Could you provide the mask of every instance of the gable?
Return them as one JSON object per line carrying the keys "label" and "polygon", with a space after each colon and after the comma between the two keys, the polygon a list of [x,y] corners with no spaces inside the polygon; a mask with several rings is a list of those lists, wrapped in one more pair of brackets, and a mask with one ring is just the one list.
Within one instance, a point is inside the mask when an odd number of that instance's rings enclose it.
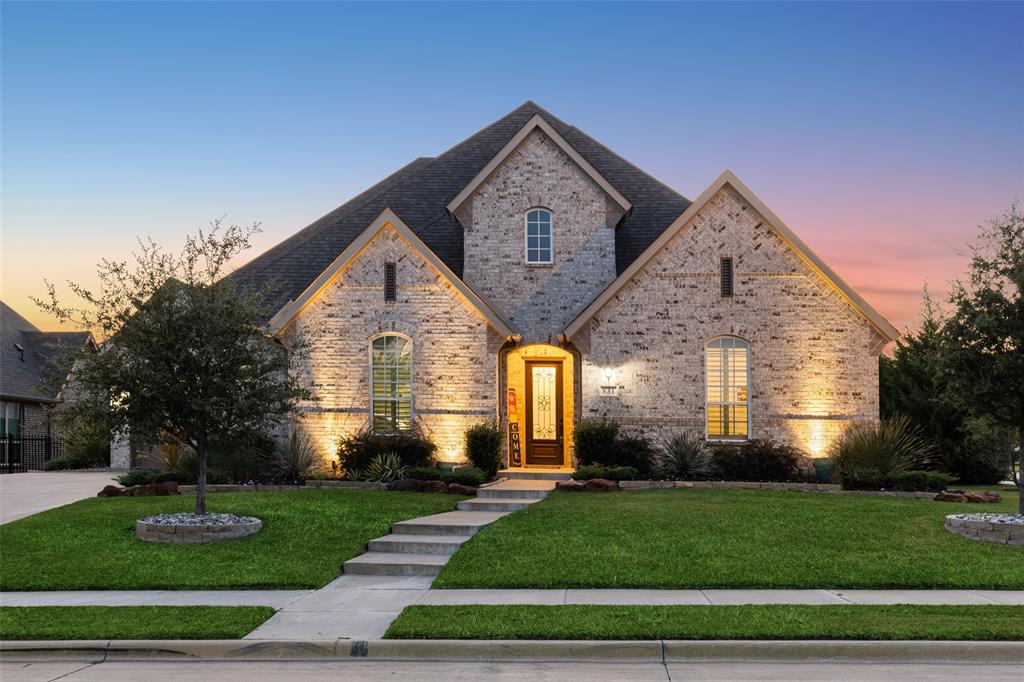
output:
{"label": "gable", "polygon": [[629,211],[633,206],[595,167],[580,154],[539,114],[534,114],[526,123],[470,181],[448,204],[446,209],[454,215],[459,209],[473,194],[520,146],[535,130],[540,130],[596,184],[625,211]]}
{"label": "gable", "polygon": [[827,286],[837,295],[858,315],[865,319],[885,342],[894,341],[900,333],[852,288],[837,275],[748,188],[727,169],[684,212],[565,329],[564,336],[569,338],[579,334],[586,322],[590,319],[623,288],[654,261],[670,242],[699,223],[704,209],[723,191],[732,191],[759,216],[760,223],[769,228],[786,248],[786,254],[794,259],[814,279]]}
{"label": "gable", "polygon": [[[400,239],[404,251],[423,260],[433,273],[470,307],[476,311],[503,337],[513,336],[512,330],[497,314],[441,261],[405,224],[395,213],[386,208],[302,293],[298,298],[285,304],[270,321],[269,326],[273,334],[280,335],[310,306],[345,275],[350,268],[360,268],[360,256],[383,234]],[[372,279],[370,274],[357,272],[357,281],[368,281]],[[378,268],[372,276],[382,278],[382,271]]]}

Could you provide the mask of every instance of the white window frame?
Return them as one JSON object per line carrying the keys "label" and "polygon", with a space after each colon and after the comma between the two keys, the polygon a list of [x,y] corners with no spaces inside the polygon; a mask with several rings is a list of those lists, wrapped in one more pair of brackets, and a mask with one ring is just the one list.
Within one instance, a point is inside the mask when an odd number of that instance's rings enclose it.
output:
{"label": "white window frame", "polygon": [[[368,345],[369,397],[369,428],[372,433],[384,435],[411,432],[415,418],[413,380],[413,357],[414,347],[412,338],[408,335],[397,332],[390,331],[377,334],[369,338]],[[409,346],[409,398],[396,397],[379,399],[383,401],[399,403],[409,403],[409,428],[405,430],[391,430],[383,431],[375,429],[374,403],[378,400],[374,394],[374,342],[379,339],[388,337],[396,337],[404,340]]]}
{"label": "white window frame", "polygon": [[[554,262],[554,240],[553,236],[554,228],[554,212],[547,208],[542,206],[536,206],[527,210],[524,214],[524,256],[526,265],[552,265]],[[548,260],[530,260],[529,233],[529,217],[531,213],[537,211],[542,211],[548,214],[549,234],[549,239],[550,247]]]}
{"label": "white window frame", "polygon": [[[745,442],[752,439],[752,388],[751,384],[752,368],[751,364],[752,354],[752,344],[746,339],[733,335],[720,335],[708,339],[703,348],[704,399],[705,409],[704,421],[705,439],[709,441],[729,443]],[[743,402],[732,400],[708,401],[708,353],[714,343],[724,340],[731,340],[743,342],[746,352],[746,382],[747,400]],[[729,407],[734,406],[746,406],[747,423],[746,434],[741,436],[723,435],[710,435],[709,423],[711,406]],[[728,379],[720,388],[724,398],[728,388]]]}

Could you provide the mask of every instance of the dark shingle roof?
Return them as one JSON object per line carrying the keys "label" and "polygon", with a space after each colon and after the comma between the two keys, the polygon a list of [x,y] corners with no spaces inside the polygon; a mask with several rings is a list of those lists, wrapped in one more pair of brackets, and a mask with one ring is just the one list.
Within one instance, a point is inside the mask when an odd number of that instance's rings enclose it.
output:
{"label": "dark shingle roof", "polygon": [[269,318],[290,300],[294,300],[386,207],[392,209],[460,278],[463,271],[463,228],[446,209],[447,204],[536,113],[542,116],[561,136],[631,202],[633,208],[618,225],[616,235],[616,263],[619,274],[689,206],[689,200],[643,172],[575,127],[568,125],[532,102],[528,102],[435,158],[419,158],[235,271],[231,276],[244,292],[260,292],[265,315]]}
{"label": "dark shingle roof", "polygon": [[66,377],[70,369],[69,353],[79,349],[91,338],[89,332],[42,332],[6,304],[0,301],[0,395],[6,398],[19,398],[31,401],[50,402],[56,400],[62,387],[60,379]]}

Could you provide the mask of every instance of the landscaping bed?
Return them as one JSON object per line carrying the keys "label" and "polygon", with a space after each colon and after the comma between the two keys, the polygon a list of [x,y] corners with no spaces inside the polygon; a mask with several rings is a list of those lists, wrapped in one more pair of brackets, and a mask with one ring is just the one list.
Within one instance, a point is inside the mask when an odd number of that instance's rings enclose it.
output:
{"label": "landscaping bed", "polygon": [[[903,498],[829,494],[811,495],[791,490],[625,490],[612,494],[583,494],[555,493],[532,507],[508,516],[481,530],[455,554],[433,584],[443,588],[847,588],[959,588],[1024,589],[1021,548],[975,542],[952,535],[942,527],[947,514],[962,512],[965,505]],[[1017,502],[1014,491],[1003,488],[1001,503],[986,505],[986,511],[1014,512]]]}
{"label": "landscaping bed", "polygon": [[337,577],[343,562],[359,554],[370,539],[387,534],[394,522],[452,510],[463,496],[404,493],[364,490],[312,490],[289,492],[238,493],[211,498],[209,510],[259,518],[264,525],[258,534],[228,542],[191,545],[153,544],[135,538],[136,520],[153,515],[192,511],[195,502],[192,496],[93,498],[51,510],[0,526],[0,590],[168,589],[279,589],[318,588]]}
{"label": "landscaping bed", "polygon": [[273,615],[274,608],[259,606],[85,606],[65,607],[48,606],[44,607],[0,607],[0,640],[85,640],[108,639],[231,639],[242,638]]}
{"label": "landscaping bed", "polygon": [[668,640],[769,639],[926,640],[1024,640],[1024,621],[1017,606],[934,606],[902,605],[880,606],[846,605],[643,606],[566,605],[550,606],[504,605],[464,605],[456,606],[409,606],[390,627],[384,637],[394,639],[541,639],[545,640],[600,639]]}

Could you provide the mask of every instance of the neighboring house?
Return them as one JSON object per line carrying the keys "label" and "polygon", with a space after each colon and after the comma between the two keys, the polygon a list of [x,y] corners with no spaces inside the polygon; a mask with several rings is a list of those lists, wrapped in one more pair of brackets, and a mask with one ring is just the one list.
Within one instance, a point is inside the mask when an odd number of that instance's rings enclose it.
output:
{"label": "neighboring house", "polygon": [[244,266],[233,276],[243,290],[262,293],[268,324],[287,347],[303,338],[297,366],[317,398],[303,406],[303,422],[330,451],[341,436],[366,428],[382,432],[406,431],[415,422],[438,443],[441,458],[455,462],[463,457],[463,431],[472,423],[496,419],[505,432],[510,466],[571,466],[573,427],[582,418],[607,418],[656,436],[689,429],[716,441],[781,439],[818,455],[848,423],[878,420],[878,354],[898,331],[846,284],[734,175],[726,170],[692,202],[529,101],[436,158],[419,158]]}
{"label": "neighboring house", "polygon": [[0,301],[0,400],[0,434],[9,450],[12,442],[32,448],[34,455],[54,454],[54,448],[60,449],[61,434],[56,412],[68,396],[71,371],[70,353],[93,341],[89,332],[42,332],[5,303]]}

